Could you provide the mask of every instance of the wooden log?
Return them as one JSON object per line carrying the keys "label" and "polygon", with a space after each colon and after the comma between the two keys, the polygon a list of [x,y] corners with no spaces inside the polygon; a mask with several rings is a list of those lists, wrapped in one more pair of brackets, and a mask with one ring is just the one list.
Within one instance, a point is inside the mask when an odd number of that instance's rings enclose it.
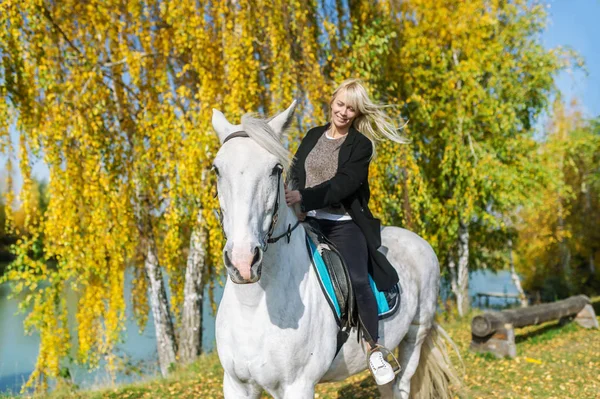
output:
{"label": "wooden log", "polygon": [[497,357],[507,357],[515,358],[517,353],[516,348],[515,334],[513,326],[509,323],[507,323],[497,327],[493,334],[484,338],[478,337],[472,334],[472,340],[470,346],[470,350],[478,352],[491,353]]}
{"label": "wooden log", "polygon": [[505,324],[509,324],[514,328],[518,328],[543,323],[552,320],[556,320],[577,315],[585,306],[591,303],[588,297],[584,295],[579,295],[561,301],[512,310],[506,310],[499,312],[487,312],[472,319],[472,336],[483,338],[491,335],[502,328]]}
{"label": "wooden log", "polygon": [[472,334],[478,337],[486,337],[491,335],[495,332],[501,329],[505,324],[509,324],[509,322],[504,316],[501,312],[487,312],[483,314],[475,317],[474,317],[471,324]]}
{"label": "wooden log", "polygon": [[598,322],[592,306],[588,297],[581,295],[561,301],[514,310],[507,310],[500,312],[488,312],[476,317],[472,321],[472,339],[470,347],[472,351],[491,353],[498,357],[516,357],[516,350],[514,328],[537,324],[552,320],[560,320],[561,323],[574,320],[586,328],[598,328]]}

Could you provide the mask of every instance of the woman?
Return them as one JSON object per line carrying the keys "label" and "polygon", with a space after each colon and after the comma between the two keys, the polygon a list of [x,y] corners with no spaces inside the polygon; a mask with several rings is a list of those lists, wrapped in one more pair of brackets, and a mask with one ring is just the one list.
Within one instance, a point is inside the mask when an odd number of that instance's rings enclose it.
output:
{"label": "woman", "polygon": [[378,317],[377,303],[369,283],[369,272],[380,290],[391,289],[399,280],[393,267],[377,249],[381,246],[380,221],[374,218],[368,207],[370,194],[368,182],[369,163],[374,154],[375,141],[386,137],[401,144],[407,142],[397,132],[389,117],[383,111],[384,107],[372,102],[359,79],[351,79],[343,82],[334,92],[330,100],[331,121],[326,125],[311,129],[303,139],[296,154],[290,176],[298,190],[286,190],[286,202],[289,207],[299,202],[301,211],[298,216],[300,220],[310,216],[316,220],[325,236],[338,248],[348,267],[357,302],[360,320],[364,328],[364,335],[370,350],[369,367],[378,385],[386,384],[394,379],[393,369],[375,345],[378,338]]}

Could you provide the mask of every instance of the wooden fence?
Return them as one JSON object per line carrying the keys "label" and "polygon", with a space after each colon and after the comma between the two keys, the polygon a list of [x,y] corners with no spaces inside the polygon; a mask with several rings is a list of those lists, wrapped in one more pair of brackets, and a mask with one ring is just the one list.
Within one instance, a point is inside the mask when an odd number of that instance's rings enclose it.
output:
{"label": "wooden fence", "polygon": [[489,298],[499,298],[504,299],[506,304],[508,299],[513,299],[517,301],[520,300],[519,293],[484,292],[477,292],[475,295],[475,299],[474,304],[480,306],[484,306],[489,307],[490,303]]}

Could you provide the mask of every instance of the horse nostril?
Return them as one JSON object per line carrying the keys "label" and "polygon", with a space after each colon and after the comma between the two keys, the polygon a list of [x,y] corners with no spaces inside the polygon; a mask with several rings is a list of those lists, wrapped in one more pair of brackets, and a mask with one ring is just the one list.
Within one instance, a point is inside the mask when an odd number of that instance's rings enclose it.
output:
{"label": "horse nostril", "polygon": [[233,266],[233,265],[230,259],[226,250],[224,252],[224,256],[225,264],[228,266]]}
{"label": "horse nostril", "polygon": [[258,247],[256,247],[254,251],[254,256],[252,261],[252,265],[254,265],[258,263],[261,260],[262,256],[262,250]]}

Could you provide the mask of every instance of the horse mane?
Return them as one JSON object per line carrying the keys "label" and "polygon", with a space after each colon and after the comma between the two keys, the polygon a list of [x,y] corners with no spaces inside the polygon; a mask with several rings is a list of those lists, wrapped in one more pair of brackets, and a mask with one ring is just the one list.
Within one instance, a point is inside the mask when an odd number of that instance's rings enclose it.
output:
{"label": "horse mane", "polygon": [[263,148],[273,155],[275,155],[286,170],[291,166],[291,154],[282,144],[276,132],[272,129],[267,120],[256,117],[250,114],[246,114],[242,116],[242,128],[249,136],[253,140]]}

